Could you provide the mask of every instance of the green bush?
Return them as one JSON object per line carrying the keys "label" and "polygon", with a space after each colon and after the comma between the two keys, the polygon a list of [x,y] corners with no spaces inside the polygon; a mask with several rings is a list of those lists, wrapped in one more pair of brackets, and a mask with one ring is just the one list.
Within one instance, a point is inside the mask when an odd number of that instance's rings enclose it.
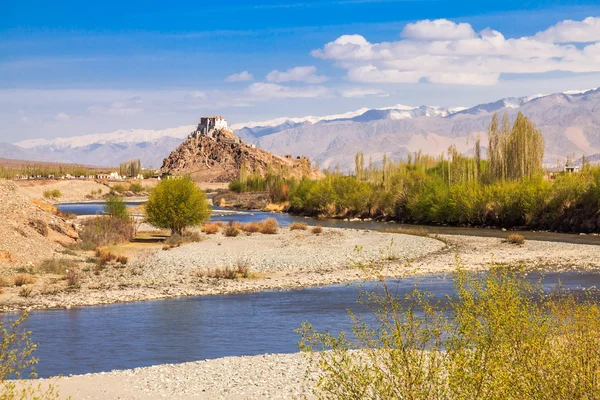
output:
{"label": "green bush", "polygon": [[53,198],[51,199],[61,198],[62,196],[62,192],[58,189],[50,189],[43,192],[43,196],[46,198]]}
{"label": "green bush", "polygon": [[111,192],[121,194],[123,194],[126,190],[125,186],[119,183],[111,187]]}
{"label": "green bush", "polygon": [[126,221],[126,222],[130,220],[130,216],[126,204],[120,196],[111,195],[105,200],[104,209],[104,213],[109,216]]}
{"label": "green bush", "polygon": [[[303,323],[301,348],[308,353],[313,369],[318,371],[315,394],[320,399],[517,399],[597,399],[600,388],[600,306],[591,298],[576,299],[574,295],[556,292],[549,296],[544,294],[541,284],[531,284],[521,272],[495,267],[487,274],[466,273],[459,268],[454,278],[457,294],[446,305],[430,302],[428,294],[416,289],[407,297],[399,299],[383,279],[378,291],[363,294],[378,322],[373,326],[366,325],[356,316],[352,316],[354,323],[351,336],[343,333],[337,336],[315,331],[309,323]],[[376,273],[381,266],[376,266],[370,271]]]}
{"label": "green bush", "polygon": [[137,182],[132,182],[129,187],[129,191],[133,192],[135,194],[139,194],[143,192],[144,190],[144,188],[141,183]]}
{"label": "green bush", "polygon": [[169,179],[163,180],[153,189],[145,206],[146,215],[149,223],[157,227],[165,229],[169,229],[174,233],[181,234],[186,227],[197,226],[210,217],[211,210],[206,198],[205,193],[197,187],[189,177]]}

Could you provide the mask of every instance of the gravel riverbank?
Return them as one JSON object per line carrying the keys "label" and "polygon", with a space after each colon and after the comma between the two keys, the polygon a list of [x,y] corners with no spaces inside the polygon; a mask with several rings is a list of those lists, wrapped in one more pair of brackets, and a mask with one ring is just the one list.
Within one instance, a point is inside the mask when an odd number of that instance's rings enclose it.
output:
{"label": "gravel riverbank", "polygon": [[[188,244],[168,250],[163,250],[161,245],[137,249],[128,265],[111,265],[100,271],[90,269],[82,273],[80,288],[68,290],[60,289],[60,282],[38,284],[28,297],[19,296],[17,288],[9,289],[0,296],[0,310],[7,311],[25,308],[41,308],[70,307],[186,296],[220,294],[278,289],[289,289],[359,280],[365,277],[360,270],[352,267],[356,262],[385,258],[400,263],[417,260],[432,253],[442,251],[446,246],[443,242],[431,238],[358,230],[336,229],[324,229],[322,234],[316,235],[306,231],[291,231],[283,228],[275,235],[254,234],[228,238],[221,234],[204,236],[201,242]],[[210,277],[210,272],[217,268],[236,268],[241,265],[249,269],[249,278],[223,279]]]}

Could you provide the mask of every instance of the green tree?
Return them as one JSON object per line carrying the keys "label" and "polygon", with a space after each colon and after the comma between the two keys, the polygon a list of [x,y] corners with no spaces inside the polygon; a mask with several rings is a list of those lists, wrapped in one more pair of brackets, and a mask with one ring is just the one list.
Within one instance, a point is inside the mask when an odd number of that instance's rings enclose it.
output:
{"label": "green tree", "polygon": [[161,181],[154,189],[150,195],[145,207],[147,218],[149,223],[160,228],[169,229],[174,233],[181,234],[186,227],[198,225],[209,218],[211,210],[206,199],[204,192],[199,189],[189,177],[185,177],[180,179],[169,179]]}
{"label": "green tree", "polygon": [[113,195],[111,195],[105,200],[104,210],[105,214],[112,217],[117,218],[124,221],[129,221],[130,217],[125,203],[121,197]]}

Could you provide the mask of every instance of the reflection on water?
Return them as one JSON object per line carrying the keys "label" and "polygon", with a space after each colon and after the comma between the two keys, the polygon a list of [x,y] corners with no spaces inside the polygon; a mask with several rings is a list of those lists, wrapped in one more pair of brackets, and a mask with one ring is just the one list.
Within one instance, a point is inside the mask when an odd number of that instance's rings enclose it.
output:
{"label": "reflection on water", "polygon": [[[61,374],[79,374],[167,363],[175,363],[228,356],[297,352],[299,336],[295,331],[303,321],[310,321],[316,329],[337,333],[351,327],[347,312],[348,308],[358,315],[364,314],[366,322],[373,322],[365,305],[357,303],[360,290],[356,283],[298,290],[183,298],[80,308],[31,312],[25,328],[33,332],[33,340],[40,344],[35,354],[40,360],[35,370],[43,377]],[[452,279],[448,276],[441,275],[405,279],[393,282],[393,290],[401,297],[417,284],[420,289],[432,292],[439,301],[454,294]],[[560,274],[548,274],[544,279],[545,288],[550,289],[560,279],[565,288],[575,290],[600,285],[600,274],[571,272]],[[376,283],[367,283],[363,289],[374,290]],[[0,320],[14,318],[14,314],[0,316]],[[532,274],[530,278],[536,281],[540,275]]]}

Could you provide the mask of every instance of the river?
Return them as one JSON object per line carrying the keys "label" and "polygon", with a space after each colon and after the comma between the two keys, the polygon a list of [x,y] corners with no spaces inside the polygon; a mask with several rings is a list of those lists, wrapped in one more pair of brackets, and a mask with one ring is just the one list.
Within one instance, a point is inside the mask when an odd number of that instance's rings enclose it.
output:
{"label": "river", "polygon": [[[348,310],[365,317],[365,321],[372,324],[373,318],[366,305],[357,302],[361,288],[354,283],[296,290],[181,298],[68,309],[57,309],[31,312],[25,326],[32,334],[33,341],[40,344],[34,355],[40,359],[36,369],[40,377],[98,372],[168,363],[176,363],[229,356],[252,355],[268,353],[289,353],[298,351],[299,334],[295,332],[303,321],[309,321],[317,330],[328,330],[334,334],[351,328]],[[391,289],[401,297],[417,286],[436,295],[433,300],[443,300],[455,294],[451,276],[439,275],[403,279],[391,283]],[[545,289],[549,289],[560,279],[564,288],[576,291],[600,285],[600,274],[571,272],[560,274],[547,274],[544,279]],[[375,283],[366,283],[363,290],[373,290]],[[14,319],[13,315],[0,315],[0,320]],[[530,279],[537,280],[541,275],[531,274]]]}

